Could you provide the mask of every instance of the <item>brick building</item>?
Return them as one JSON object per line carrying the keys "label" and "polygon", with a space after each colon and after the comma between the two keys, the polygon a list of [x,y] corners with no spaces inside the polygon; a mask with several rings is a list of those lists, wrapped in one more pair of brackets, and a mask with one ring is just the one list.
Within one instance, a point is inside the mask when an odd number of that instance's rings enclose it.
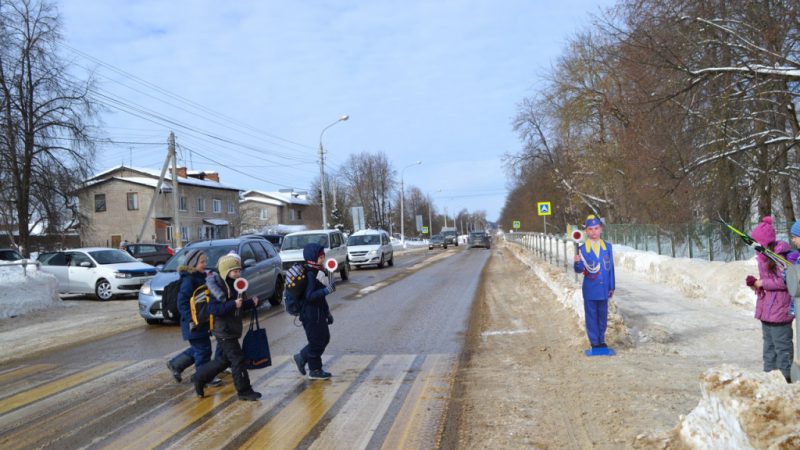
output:
{"label": "brick building", "polygon": [[286,232],[314,226],[308,219],[308,210],[311,205],[306,192],[296,192],[291,189],[284,189],[277,192],[270,192],[251,190],[244,192],[240,202],[241,220],[241,228],[243,232],[266,232],[281,233],[283,229]]}

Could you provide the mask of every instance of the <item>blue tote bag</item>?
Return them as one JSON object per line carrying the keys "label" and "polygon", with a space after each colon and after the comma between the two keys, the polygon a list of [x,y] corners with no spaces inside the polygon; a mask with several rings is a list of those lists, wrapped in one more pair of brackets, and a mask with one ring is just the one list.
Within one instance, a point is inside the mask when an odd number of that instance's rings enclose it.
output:
{"label": "blue tote bag", "polygon": [[272,365],[270,351],[267,337],[266,330],[259,326],[257,310],[253,308],[248,332],[245,335],[242,345],[245,366],[248,370],[264,368]]}

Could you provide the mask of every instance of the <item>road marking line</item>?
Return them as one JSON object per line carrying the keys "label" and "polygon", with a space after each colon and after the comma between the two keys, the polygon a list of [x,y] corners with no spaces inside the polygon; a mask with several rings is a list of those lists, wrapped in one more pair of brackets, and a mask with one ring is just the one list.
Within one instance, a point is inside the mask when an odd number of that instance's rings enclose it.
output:
{"label": "road marking line", "polygon": [[308,388],[301,393],[276,416],[243,444],[239,449],[261,449],[267,446],[271,449],[294,449],[338,400],[375,357],[372,355],[344,355],[337,363],[334,376],[330,381],[324,380],[318,380],[310,381]]}
{"label": "road marking line", "polygon": [[417,449],[438,448],[438,441],[444,412],[448,403],[456,360],[456,355],[431,354],[427,356],[415,381],[382,446],[383,449]]}
{"label": "road marking line", "polygon": [[[140,449],[157,447],[173,436],[200,419],[237,394],[232,379],[216,392],[211,388],[206,388],[206,397],[202,398],[191,397],[185,398],[176,405],[163,408],[156,414],[149,416],[147,420],[116,439],[108,443],[104,448],[111,449]],[[273,357],[273,365],[260,373],[260,376],[270,373],[277,366],[287,360],[288,356]]]}
{"label": "road marking line", "polygon": [[0,384],[5,383],[14,379],[23,378],[33,374],[46,371],[57,366],[54,364],[34,364],[36,365],[24,366],[15,368],[0,374]]}
{"label": "road marking line", "polygon": [[[164,384],[165,377],[155,376],[157,371],[163,371],[160,360],[146,360],[113,372],[64,392],[58,393],[31,405],[17,409],[0,417],[0,447],[6,450],[47,446],[54,447],[54,443],[66,437],[71,436],[134,399],[141,397],[143,390],[149,392]],[[108,392],[113,390],[113,399],[109,398]],[[38,433],[31,433],[31,430],[42,430]]]}
{"label": "road marking line", "polygon": [[488,331],[481,333],[481,337],[493,336],[504,335],[508,335],[525,334],[534,332],[534,330],[528,329],[520,329],[516,330],[506,330]]}
{"label": "road marking line", "polygon": [[21,406],[34,402],[58,392],[66,390],[82,383],[101,376],[126,365],[131,364],[131,361],[115,361],[101,364],[89,369],[43,385],[21,393],[0,401],[0,414],[4,414]]}
{"label": "road marking line", "polygon": [[417,355],[386,355],[379,360],[346,403],[321,433],[310,448],[315,449],[362,449],[366,447],[380,423]]}

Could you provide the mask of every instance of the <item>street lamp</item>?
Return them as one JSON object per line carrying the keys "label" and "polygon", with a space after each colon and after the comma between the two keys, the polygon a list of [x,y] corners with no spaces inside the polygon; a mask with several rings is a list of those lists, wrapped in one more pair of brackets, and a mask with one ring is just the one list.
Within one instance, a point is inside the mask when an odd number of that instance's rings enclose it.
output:
{"label": "street lamp", "polygon": [[400,217],[401,227],[401,243],[404,249],[405,247],[404,219],[404,171],[408,168],[418,165],[422,165],[422,161],[416,161],[416,162],[405,167],[401,171],[401,197],[400,201],[401,205],[401,213]]}
{"label": "street lamp", "polygon": [[325,187],[324,166],[324,151],[322,141],[322,137],[325,131],[338,123],[349,119],[349,115],[344,115],[323,129],[320,135],[320,179],[322,202],[322,225],[323,229],[327,230],[327,211]]}

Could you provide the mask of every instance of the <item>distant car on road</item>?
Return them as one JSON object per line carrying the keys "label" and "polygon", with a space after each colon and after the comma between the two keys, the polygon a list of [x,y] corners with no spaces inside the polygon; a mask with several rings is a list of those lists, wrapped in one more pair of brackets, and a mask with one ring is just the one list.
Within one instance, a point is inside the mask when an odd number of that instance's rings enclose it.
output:
{"label": "distant car on road", "polygon": [[19,260],[24,259],[16,250],[12,249],[0,249],[0,261],[15,261]]}
{"label": "distant car on road", "polygon": [[447,249],[447,242],[444,237],[440,234],[438,234],[431,237],[428,248],[431,250],[436,247],[440,247],[444,249]]}
{"label": "distant car on road", "polygon": [[467,248],[482,247],[487,249],[491,249],[491,244],[490,239],[486,232],[470,232],[468,237],[467,244]]}
{"label": "distant car on road", "polygon": [[93,294],[100,300],[111,300],[114,295],[125,294],[136,294],[144,283],[148,282],[157,272],[154,267],[136,260],[128,253],[117,249],[103,248],[82,248],[63,251],[42,253],[38,257],[41,272],[53,274],[58,281],[60,293],[70,293]]}
{"label": "distant car on road", "polygon": [[347,244],[350,265],[357,267],[368,265],[376,264],[378,268],[383,268],[387,263],[390,267],[394,265],[393,249],[390,238],[387,232],[382,230],[370,230],[357,231],[348,237]]}
{"label": "distant car on road", "polygon": [[450,245],[459,246],[458,240],[458,236],[456,227],[442,227],[441,234],[444,239],[446,244]]}
{"label": "distant car on road", "polygon": [[203,250],[207,255],[207,270],[216,270],[218,258],[234,250],[242,259],[242,276],[249,281],[248,296],[257,296],[262,300],[268,300],[271,305],[279,305],[282,299],[284,283],[278,253],[268,241],[262,239],[244,238],[236,238],[193,242],[177,252],[154,278],[143,285],[138,297],[139,313],[147,323],[152,325],[160,323],[164,320],[161,305],[161,299],[165,285],[179,278],[178,267],[184,263],[186,254],[191,249]]}
{"label": "distant car on road", "polygon": [[286,270],[292,267],[295,263],[304,261],[303,254],[303,249],[305,245],[312,242],[320,245],[325,249],[326,259],[335,258],[338,264],[338,271],[342,280],[349,280],[348,250],[345,239],[341,232],[335,229],[328,230],[314,230],[291,233],[285,236],[282,245],[280,255],[282,262],[283,269]]}
{"label": "distant car on road", "polygon": [[135,243],[127,245],[127,251],[136,259],[148,264],[155,266],[165,264],[175,253],[167,244],[147,244]]}

